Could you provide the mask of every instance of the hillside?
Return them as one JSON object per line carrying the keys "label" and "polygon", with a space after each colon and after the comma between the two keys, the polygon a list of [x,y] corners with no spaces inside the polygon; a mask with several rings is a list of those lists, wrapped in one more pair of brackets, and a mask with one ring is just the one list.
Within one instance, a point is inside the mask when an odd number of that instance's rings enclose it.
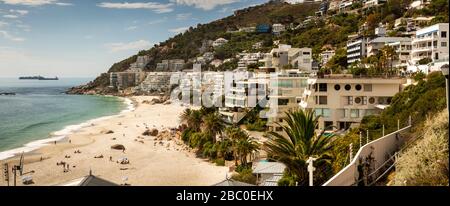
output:
{"label": "hillside", "polygon": [[[395,36],[402,31],[393,30],[393,26],[396,19],[402,17],[412,17],[436,15],[429,25],[442,22],[448,22],[448,0],[432,0],[430,4],[421,9],[407,9],[412,0],[390,0],[381,6],[364,9],[361,3],[356,3],[349,11],[338,13],[332,10],[324,17],[314,17],[307,23],[303,22],[310,16],[314,16],[319,7],[320,3],[314,3],[290,4],[273,1],[260,5],[236,11],[234,15],[205,24],[200,24],[190,28],[186,32],[177,35],[147,50],[141,51],[137,54],[112,65],[108,72],[124,71],[136,60],[138,55],[149,55],[150,61],[144,70],[151,71],[156,68],[156,64],[165,59],[183,59],[187,61],[203,54],[214,50],[215,58],[223,60],[232,57],[241,51],[262,52],[268,52],[274,46],[273,42],[277,39],[280,43],[292,45],[294,47],[309,47],[313,49],[313,57],[317,60],[320,52],[326,48],[336,48],[336,55],[328,62],[326,73],[330,68],[334,73],[338,73],[348,68],[345,47],[348,35],[353,34],[359,31],[370,36],[379,23],[388,24],[389,36]],[[268,24],[281,23],[288,27],[291,26],[296,29],[288,29],[279,36],[268,34],[237,32],[226,32],[235,31],[242,27],[256,26],[263,23]],[[93,93],[114,93],[114,91],[108,91],[107,86],[109,82],[108,76],[105,72],[91,83],[71,89],[70,93],[80,94],[94,91]],[[208,42],[221,37],[229,40],[227,44],[215,49],[208,46]],[[228,70],[235,69],[237,65],[234,61],[213,69],[220,70]],[[263,42],[262,48],[256,50],[251,47],[255,42]],[[367,26],[366,30],[360,31],[361,27],[365,22]],[[187,63],[185,67],[190,69],[192,64]]]}
{"label": "hillside", "polygon": [[[273,1],[264,4],[236,11],[235,14],[206,24],[199,24],[194,27],[189,28],[185,33],[177,35],[147,50],[141,51],[137,54],[112,65],[108,72],[124,71],[128,68],[130,64],[136,61],[138,55],[150,55],[150,61],[146,68],[147,72],[155,69],[156,65],[164,59],[182,59],[186,60],[196,57],[209,50],[202,47],[207,40],[214,40],[221,37],[230,39],[228,48],[232,51],[224,51],[223,57],[229,57],[234,53],[240,52],[247,49],[251,49],[252,42],[257,42],[263,39],[271,43],[267,46],[271,47],[273,38],[271,34],[241,33],[227,33],[228,30],[236,30],[240,27],[256,26],[257,24],[264,23],[270,24],[277,23],[289,24],[290,23],[297,24],[302,21],[308,16],[314,15],[318,8],[319,3],[309,3],[292,5]],[[104,87],[108,84],[109,80],[107,75],[103,74],[89,84],[74,88],[68,93],[81,93],[87,90],[95,89],[102,93],[107,91]]]}

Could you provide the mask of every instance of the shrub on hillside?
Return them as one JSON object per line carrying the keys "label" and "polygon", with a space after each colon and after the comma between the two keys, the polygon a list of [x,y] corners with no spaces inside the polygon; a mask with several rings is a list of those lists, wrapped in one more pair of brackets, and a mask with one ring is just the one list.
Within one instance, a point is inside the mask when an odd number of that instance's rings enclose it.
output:
{"label": "shrub on hillside", "polygon": [[419,140],[413,147],[401,154],[398,160],[393,184],[398,186],[405,185],[413,186],[424,185],[429,185],[438,186],[449,185],[449,154],[448,123],[449,121],[446,109],[444,111],[430,118],[426,121],[423,133],[423,138]]}

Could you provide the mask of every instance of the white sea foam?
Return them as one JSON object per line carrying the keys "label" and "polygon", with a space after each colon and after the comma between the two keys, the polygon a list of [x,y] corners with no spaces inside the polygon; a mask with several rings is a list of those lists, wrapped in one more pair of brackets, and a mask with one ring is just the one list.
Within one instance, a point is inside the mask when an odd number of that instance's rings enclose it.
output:
{"label": "white sea foam", "polygon": [[26,144],[22,147],[0,152],[0,160],[4,160],[13,157],[18,154],[31,152],[38,149],[51,144],[56,141],[60,141],[64,139],[69,135],[84,128],[88,127],[98,122],[105,120],[122,115],[128,112],[134,111],[135,107],[133,103],[130,99],[126,98],[121,98],[127,105],[126,109],[122,110],[119,114],[115,115],[101,117],[94,119],[75,125],[70,125],[61,130],[51,133],[49,138],[40,140],[33,141]]}

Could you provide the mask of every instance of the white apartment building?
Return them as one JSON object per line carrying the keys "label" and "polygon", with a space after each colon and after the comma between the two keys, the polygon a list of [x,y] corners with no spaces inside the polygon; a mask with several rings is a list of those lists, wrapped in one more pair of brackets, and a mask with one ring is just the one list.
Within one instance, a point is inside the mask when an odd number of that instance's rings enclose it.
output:
{"label": "white apartment building", "polygon": [[400,43],[402,42],[406,44],[411,44],[411,40],[410,38],[400,37],[378,37],[368,42],[368,46],[367,44],[367,57],[378,54],[383,47],[392,43]]}
{"label": "white apartment building", "polygon": [[144,81],[141,82],[136,89],[143,92],[166,92],[170,91],[170,80],[173,73],[171,72],[148,72]]}
{"label": "white apartment building", "polygon": [[281,127],[277,123],[281,124],[286,116],[286,112],[292,109],[298,108],[298,104],[301,100],[304,90],[307,86],[307,82],[309,74],[304,73],[294,70],[290,71],[283,71],[276,74],[270,78],[269,89],[269,99],[267,107],[268,108],[267,119],[267,126],[270,131],[281,131]]}
{"label": "white apartment building", "polygon": [[150,57],[148,56],[138,56],[136,62],[131,64],[129,70],[135,72],[142,72],[145,67],[149,62],[150,61]]}
{"label": "white apartment building", "polygon": [[393,67],[407,67],[408,65],[408,60],[409,62],[412,47],[411,44],[411,39],[410,39],[406,41],[399,41],[388,43],[387,45],[392,47],[395,51],[397,55],[398,58],[394,59],[393,62]]}
{"label": "white apartment building", "polygon": [[278,24],[273,24],[272,27],[272,32],[277,35],[282,34],[280,33],[286,30],[286,29],[284,25],[282,24],[276,23]]}
{"label": "white apartment building", "polygon": [[365,0],[364,5],[367,9],[367,7],[372,7],[381,5],[387,2],[387,0]]}
{"label": "white apartment building", "polygon": [[227,43],[229,41],[223,38],[219,38],[213,42],[212,45],[214,47],[218,47],[223,45]]}
{"label": "white apartment building", "polygon": [[323,51],[320,55],[321,62],[322,66],[326,65],[329,60],[335,55],[335,51],[333,50],[325,50],[327,51]]}
{"label": "white apartment building", "polygon": [[181,71],[183,68],[185,64],[185,61],[182,59],[172,59],[170,60],[162,60],[162,62],[157,64],[156,69],[158,71],[162,71],[169,72],[167,71],[174,72]]}
{"label": "white apartment building", "polygon": [[240,29],[239,27],[239,32],[242,32],[251,33],[256,31],[256,27],[241,27]]}
{"label": "white apartment building", "polygon": [[433,62],[438,61],[444,59],[448,59],[449,53],[449,23],[440,23],[416,31],[416,36],[412,39],[411,62],[413,64],[417,64],[420,59],[426,58],[430,58]]}
{"label": "white apartment building", "polygon": [[280,44],[278,48],[271,49],[270,55],[266,55],[262,61],[267,69],[273,67],[281,70],[284,66],[289,65],[296,69],[309,72],[312,70],[312,48],[293,48],[289,45]]}
{"label": "white apartment building", "polygon": [[390,104],[393,96],[402,90],[403,86],[406,82],[406,79],[398,78],[353,78],[353,75],[326,75],[322,78],[314,78],[308,79],[308,85],[303,94],[302,100],[299,104],[301,109],[310,109],[314,110],[316,115],[320,115],[319,124],[319,129],[326,129],[327,127],[334,126],[341,130],[350,128],[352,126],[357,126],[365,116],[379,113]]}
{"label": "white apartment building", "polygon": [[348,64],[350,64],[357,61],[360,61],[367,56],[367,50],[368,38],[363,36],[357,35],[352,35],[348,37],[347,46],[346,44],[347,54],[347,60]]}

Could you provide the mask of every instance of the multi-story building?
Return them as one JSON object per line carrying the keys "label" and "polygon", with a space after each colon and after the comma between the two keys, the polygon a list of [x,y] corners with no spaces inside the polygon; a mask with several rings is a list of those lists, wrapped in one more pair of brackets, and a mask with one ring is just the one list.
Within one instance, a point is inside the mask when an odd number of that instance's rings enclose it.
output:
{"label": "multi-story building", "polygon": [[230,83],[231,85],[225,85],[225,103],[224,107],[220,108],[220,112],[224,118],[225,121],[229,123],[237,123],[245,116],[247,112],[257,107],[257,105],[263,108],[266,104],[265,99],[266,101],[268,90],[268,78],[269,76],[264,73],[251,73],[239,71],[240,73],[236,76],[237,78]]}
{"label": "multi-story building", "polygon": [[400,37],[377,37],[369,42],[367,46],[367,57],[378,54],[379,51],[384,47],[392,43],[397,43],[401,44],[401,43],[405,44],[409,44],[411,43],[411,39],[410,38]]}
{"label": "multi-story building", "polygon": [[144,80],[145,76],[145,72],[137,72],[131,71],[127,70],[129,71],[119,72],[111,72],[110,75],[110,87],[115,88],[119,90],[123,90],[128,88],[137,86],[140,82]]}
{"label": "multi-story building", "polygon": [[347,60],[348,64],[350,64],[357,61],[360,61],[367,56],[367,50],[368,38],[357,34],[356,35],[352,35],[348,37],[347,46],[346,45],[347,53]]}
{"label": "multi-story building", "polygon": [[173,72],[181,71],[183,68],[185,64],[185,61],[182,59],[172,59],[170,60],[162,60],[162,62],[157,64],[156,69],[157,71],[170,72],[168,71]]}
{"label": "multi-story building", "polygon": [[218,47],[223,45],[227,43],[229,41],[223,38],[219,38],[213,42],[212,45],[214,47]]}
{"label": "multi-story building", "polygon": [[399,77],[389,78],[370,78],[358,77],[358,78],[348,75],[325,75],[324,77],[308,79],[308,85],[304,92],[302,99],[299,105],[303,109],[310,109],[314,110],[316,115],[320,115],[319,124],[319,129],[329,129],[328,127],[332,126],[336,127],[340,130],[347,129],[353,126],[357,126],[361,121],[364,116],[379,113],[390,104],[393,96],[402,90],[403,86],[407,80]]}
{"label": "multi-story building", "polygon": [[284,29],[286,29],[284,25],[282,24],[276,23],[278,24],[273,24],[272,27],[272,32],[276,35],[282,34],[280,33],[286,30]]}
{"label": "multi-story building", "polygon": [[264,59],[260,61],[263,62],[267,68],[274,67],[280,69],[290,64],[293,68],[308,72],[312,70],[312,48],[293,48],[289,45],[280,44],[278,48],[271,49],[270,55],[266,55]]}
{"label": "multi-story building", "polygon": [[148,72],[144,81],[141,82],[137,88],[139,91],[144,92],[169,92],[171,87],[170,83],[171,76],[175,73],[169,72]]}
{"label": "multi-story building", "polygon": [[267,123],[268,129],[271,131],[281,131],[281,127],[276,123],[282,123],[287,111],[293,109],[298,108],[298,104],[300,101],[305,88],[307,87],[307,82],[309,74],[303,73],[296,70],[290,71],[282,71],[278,73],[271,75],[269,86],[269,100],[267,105],[268,109],[267,118],[268,122]]}
{"label": "multi-story building", "polygon": [[434,62],[443,59],[448,59],[449,53],[449,23],[440,23],[416,31],[416,35],[412,40],[411,60],[412,64],[417,64],[419,60],[426,58],[430,58]]}
{"label": "multi-story building", "polygon": [[381,5],[387,2],[387,0],[365,0],[364,5],[364,7],[373,7]]}
{"label": "multi-story building", "polygon": [[138,56],[136,62],[131,64],[129,70],[135,72],[142,72],[150,60],[150,57],[148,56]]}
{"label": "multi-story building", "polygon": [[239,27],[239,32],[242,32],[251,33],[256,31],[256,27],[241,27],[240,29]]}
{"label": "multi-story building", "polygon": [[409,62],[412,47],[411,44],[411,40],[409,37],[408,40],[404,41],[398,41],[389,43],[386,45],[391,47],[395,50],[397,57],[398,58],[394,58],[392,65],[394,67],[407,67],[408,65],[408,60]]}
{"label": "multi-story building", "polygon": [[323,51],[320,55],[321,63],[322,66],[326,65],[329,60],[335,55],[335,51],[333,50],[327,50]]}

